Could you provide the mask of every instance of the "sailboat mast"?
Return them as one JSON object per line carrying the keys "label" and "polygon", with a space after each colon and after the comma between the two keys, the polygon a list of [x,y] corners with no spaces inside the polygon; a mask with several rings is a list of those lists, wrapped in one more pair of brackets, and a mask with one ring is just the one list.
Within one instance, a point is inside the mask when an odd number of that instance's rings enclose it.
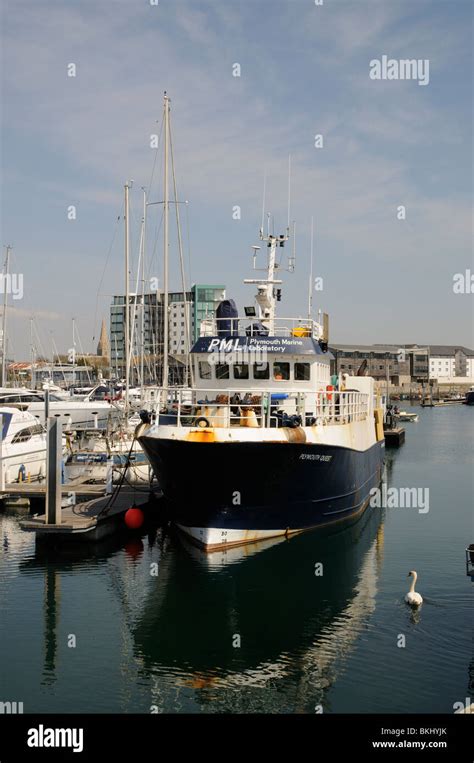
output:
{"label": "sailboat mast", "polygon": [[33,318],[30,318],[30,346],[31,368],[31,388],[35,389],[36,385],[35,356],[34,337],[33,328]]}
{"label": "sailboat mast", "polygon": [[[169,197],[168,180],[169,168],[168,164],[169,144],[169,99],[165,91],[164,98],[164,250],[163,254],[164,260],[164,277],[163,281],[164,295],[164,303],[163,362],[162,385],[166,391],[168,387],[168,371],[169,361],[168,356],[169,310],[168,279],[169,278],[168,271],[169,221]],[[165,396],[165,405],[166,403],[166,394]]]}
{"label": "sailboat mast", "polygon": [[76,382],[76,353],[75,330],[75,318],[72,318],[72,339],[73,343],[72,352],[72,361],[73,365],[72,370],[72,385],[74,389]]}
{"label": "sailboat mast", "polygon": [[7,323],[7,308],[8,292],[7,283],[9,271],[9,262],[11,246],[7,245],[6,250],[5,270],[4,279],[4,297],[3,314],[2,337],[2,355],[1,378],[1,386],[5,388],[6,378],[6,365],[7,343],[6,329]]}
{"label": "sailboat mast", "polygon": [[125,195],[125,284],[124,329],[125,361],[125,412],[128,413],[129,401],[129,388],[130,366],[130,333],[129,320],[130,316],[129,309],[129,247],[130,243],[129,224],[129,190],[130,186],[128,182],[124,185]]}
{"label": "sailboat mast", "polygon": [[144,360],[145,344],[144,340],[145,314],[145,246],[146,224],[147,196],[145,188],[143,188],[143,205],[142,228],[142,250],[141,254],[142,276],[142,281],[141,300],[142,304],[141,317],[141,344],[140,367],[141,393],[143,397],[144,377]]}

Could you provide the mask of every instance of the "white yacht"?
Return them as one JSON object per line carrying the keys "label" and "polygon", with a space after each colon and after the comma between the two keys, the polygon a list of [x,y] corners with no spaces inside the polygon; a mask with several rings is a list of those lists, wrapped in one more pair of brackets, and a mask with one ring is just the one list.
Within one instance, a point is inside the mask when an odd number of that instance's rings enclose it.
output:
{"label": "white yacht", "polygon": [[[69,428],[105,427],[110,420],[119,416],[120,412],[117,407],[106,401],[91,399],[91,394],[80,400],[64,399],[53,393],[49,393],[49,415],[60,418],[62,425]],[[25,388],[0,388],[0,406],[15,407],[33,414],[41,424],[45,424],[45,402],[46,390],[32,390]]]}
{"label": "white yacht", "polygon": [[0,418],[3,422],[0,449],[0,468],[3,472],[4,483],[9,483],[40,479],[46,476],[46,435],[43,427],[31,413],[13,408],[2,406],[0,410]]}

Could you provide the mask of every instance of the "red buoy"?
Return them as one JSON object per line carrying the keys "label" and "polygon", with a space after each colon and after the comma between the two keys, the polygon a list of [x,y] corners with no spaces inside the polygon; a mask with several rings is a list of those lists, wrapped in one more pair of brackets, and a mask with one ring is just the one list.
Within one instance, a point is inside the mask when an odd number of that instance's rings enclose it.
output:
{"label": "red buoy", "polygon": [[132,507],[126,511],[124,518],[125,519],[125,523],[129,529],[137,529],[141,527],[144,521],[144,513],[140,509],[136,507]]}

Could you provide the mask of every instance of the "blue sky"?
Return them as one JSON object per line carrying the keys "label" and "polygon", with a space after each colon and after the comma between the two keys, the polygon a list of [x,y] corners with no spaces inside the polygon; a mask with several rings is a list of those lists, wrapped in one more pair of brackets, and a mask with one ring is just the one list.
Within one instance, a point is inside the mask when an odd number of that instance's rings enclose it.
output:
{"label": "blue sky", "polygon": [[[280,315],[306,314],[311,214],[315,218],[315,274],[324,277],[324,291],[314,293],[314,306],[330,313],[331,340],[351,342],[422,342],[472,345],[473,294],[453,294],[453,274],[472,268],[472,3],[468,0],[327,0],[319,7],[311,0],[247,0],[243,2],[160,0],[157,7],[143,0],[2,0],[2,244],[13,244],[13,271],[24,275],[24,299],[15,301],[9,318],[10,356],[28,357],[30,315],[34,315],[46,354],[53,338],[60,350],[70,346],[71,320],[75,316],[85,350],[92,350],[102,316],[107,316],[111,294],[123,291],[123,229],[116,219],[121,212],[124,181],[132,179],[133,253],[136,258],[142,186],[149,186],[155,154],[148,139],[159,127],[164,89],[172,99],[172,132],[180,198],[188,200],[192,281],[224,283],[241,308],[252,301],[252,291],[241,282],[251,274],[251,251],[260,226],[263,174],[267,173],[267,205],[278,229],[286,227],[288,153],[292,156],[292,216],[297,222],[297,270],[286,277]],[[413,81],[376,81],[369,79],[369,61],[382,56],[430,60],[430,83],[424,87]],[[162,275],[161,238],[152,261],[158,207],[151,207],[149,223],[149,275]],[[161,198],[159,149],[150,198]],[[171,287],[180,288],[176,248],[172,247]],[[67,221],[68,205],[77,207],[77,220]],[[314,134],[323,134],[324,149],[314,148]],[[406,205],[406,220],[397,220],[397,206]],[[67,64],[76,63],[77,77],[67,77]],[[241,221],[231,217],[234,205],[242,207]],[[232,77],[232,64],[240,63],[241,77]]]}

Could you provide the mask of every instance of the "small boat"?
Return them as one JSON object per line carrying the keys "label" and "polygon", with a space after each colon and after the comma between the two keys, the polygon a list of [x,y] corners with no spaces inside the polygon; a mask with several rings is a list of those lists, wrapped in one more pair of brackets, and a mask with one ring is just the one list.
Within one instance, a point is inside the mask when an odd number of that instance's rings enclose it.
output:
{"label": "small boat", "polygon": [[[119,483],[123,478],[127,484],[149,484],[152,479],[152,470],[144,453],[137,444],[130,454],[126,452],[88,451],[80,451],[72,454],[67,458],[65,466],[65,474],[68,482],[76,482],[80,484],[103,484],[107,482],[109,466],[112,465],[112,478],[113,484]],[[126,475],[122,474],[126,466]]]}
{"label": "small boat", "polygon": [[119,482],[123,479],[129,484],[149,484],[153,478],[153,473],[148,461],[141,447],[134,438],[132,424],[141,422],[137,415],[135,423],[133,417],[128,420],[128,428],[122,429],[112,432],[105,436],[98,430],[87,431],[77,438],[68,440],[69,454],[66,460],[64,469],[67,482],[81,484],[106,484],[108,480],[110,467],[112,467],[112,480],[114,484]]}
{"label": "small boat", "polygon": [[[54,394],[49,393],[49,415],[59,418],[64,428],[106,427],[109,421],[114,418],[118,418],[120,412],[118,408],[106,401],[94,400],[87,397],[83,400],[63,399]],[[37,423],[45,424],[46,390],[32,390],[24,388],[0,388],[0,405],[21,409],[33,414]]]}
{"label": "small boat", "polygon": [[420,416],[416,413],[408,412],[404,411],[400,411],[397,415],[398,419],[401,421],[405,421],[418,422]]}
{"label": "small boat", "polygon": [[464,402],[467,405],[474,405],[474,386],[471,386],[469,390],[466,394],[466,396]]}

